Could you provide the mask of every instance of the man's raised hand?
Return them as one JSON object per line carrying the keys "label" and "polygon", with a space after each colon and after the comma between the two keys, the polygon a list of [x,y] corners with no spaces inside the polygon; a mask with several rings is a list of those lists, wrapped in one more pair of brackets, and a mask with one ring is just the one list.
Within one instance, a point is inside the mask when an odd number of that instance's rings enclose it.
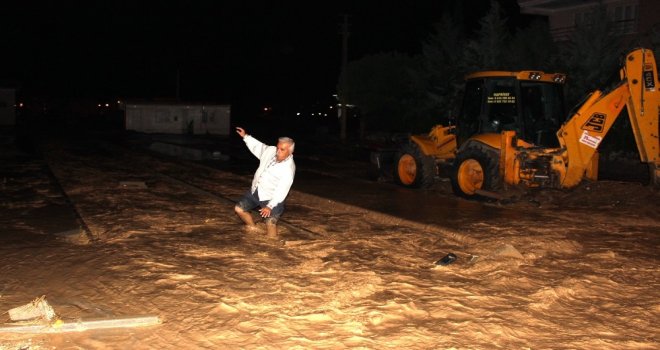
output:
{"label": "man's raised hand", "polygon": [[239,127],[236,127],[236,131],[239,136],[241,136],[241,138],[244,138],[246,136],[246,132],[243,128]]}

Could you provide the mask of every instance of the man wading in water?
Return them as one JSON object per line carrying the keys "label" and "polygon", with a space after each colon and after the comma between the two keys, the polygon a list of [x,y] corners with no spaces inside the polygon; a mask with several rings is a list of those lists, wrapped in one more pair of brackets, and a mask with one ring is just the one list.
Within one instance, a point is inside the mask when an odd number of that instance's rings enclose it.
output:
{"label": "man wading in water", "polygon": [[248,148],[259,160],[259,166],[255,173],[250,190],[239,200],[235,207],[235,212],[246,225],[247,229],[257,229],[250,211],[259,206],[259,213],[265,220],[268,235],[273,237],[277,236],[277,222],[284,210],[284,201],[287,196],[294,179],[296,169],[292,154],[295,146],[294,140],[287,137],[280,137],[276,146],[269,146],[248,135],[243,128],[237,126],[236,131],[243,139]]}

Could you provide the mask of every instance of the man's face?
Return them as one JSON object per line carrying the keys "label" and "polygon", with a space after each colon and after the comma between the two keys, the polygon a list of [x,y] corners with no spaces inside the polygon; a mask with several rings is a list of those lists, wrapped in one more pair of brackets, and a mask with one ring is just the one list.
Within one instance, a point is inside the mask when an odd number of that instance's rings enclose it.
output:
{"label": "man's face", "polygon": [[276,148],[277,146],[276,157],[277,161],[280,162],[284,160],[291,154],[290,149],[291,144],[283,142],[278,142]]}

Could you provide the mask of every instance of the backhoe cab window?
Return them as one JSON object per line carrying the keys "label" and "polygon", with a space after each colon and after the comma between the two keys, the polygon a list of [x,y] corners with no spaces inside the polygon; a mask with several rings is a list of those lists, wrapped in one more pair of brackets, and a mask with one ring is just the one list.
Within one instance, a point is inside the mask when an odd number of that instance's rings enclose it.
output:
{"label": "backhoe cab window", "polygon": [[521,132],[517,124],[517,118],[516,79],[503,78],[505,79],[474,80],[467,82],[461,112],[458,123],[458,135],[459,143],[478,133],[498,133],[504,130],[515,130]]}
{"label": "backhoe cab window", "polygon": [[517,110],[517,101],[515,87],[516,79],[497,79],[491,80],[487,83],[486,112],[488,117],[482,120],[482,133],[493,132],[498,133],[504,130],[513,130],[520,132],[516,122],[518,113]]}
{"label": "backhoe cab window", "polygon": [[527,141],[540,146],[550,147],[554,147],[558,146],[558,141],[555,134],[563,121],[565,114],[563,98],[561,85],[539,82],[522,81],[520,84],[521,92],[521,104],[524,134],[523,138]]}
{"label": "backhoe cab window", "polygon": [[484,83],[483,80],[471,80],[466,83],[461,109],[457,123],[457,135],[458,143],[461,144],[473,135],[479,132],[479,118],[482,113],[482,103],[484,87]]}
{"label": "backhoe cab window", "polygon": [[499,133],[505,130],[512,130],[525,140],[540,146],[551,147],[557,146],[557,139],[555,134],[563,121],[565,111],[563,99],[562,85],[536,81],[519,81],[513,78],[490,78],[470,80],[466,83],[465,92],[457,124],[457,135],[459,145],[473,135],[484,133]]}

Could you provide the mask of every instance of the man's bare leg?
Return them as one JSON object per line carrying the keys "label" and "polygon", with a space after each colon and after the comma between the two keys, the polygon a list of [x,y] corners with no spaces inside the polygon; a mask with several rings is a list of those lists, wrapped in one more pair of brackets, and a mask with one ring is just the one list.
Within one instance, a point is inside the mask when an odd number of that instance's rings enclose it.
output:
{"label": "man's bare leg", "polygon": [[277,237],[277,225],[268,221],[266,222],[267,234],[270,237]]}
{"label": "man's bare leg", "polygon": [[245,224],[247,226],[250,228],[256,228],[254,221],[250,212],[247,212],[237,206],[235,206],[235,211],[237,215]]}

